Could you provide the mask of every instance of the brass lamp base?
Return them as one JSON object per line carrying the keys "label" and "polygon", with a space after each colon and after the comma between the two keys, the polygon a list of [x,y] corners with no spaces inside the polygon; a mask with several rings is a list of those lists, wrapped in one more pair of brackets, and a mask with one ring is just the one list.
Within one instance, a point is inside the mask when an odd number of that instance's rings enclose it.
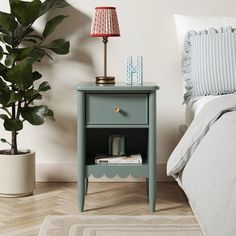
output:
{"label": "brass lamp base", "polygon": [[96,84],[115,84],[115,77],[106,76],[108,77],[102,76],[97,76],[96,79]]}

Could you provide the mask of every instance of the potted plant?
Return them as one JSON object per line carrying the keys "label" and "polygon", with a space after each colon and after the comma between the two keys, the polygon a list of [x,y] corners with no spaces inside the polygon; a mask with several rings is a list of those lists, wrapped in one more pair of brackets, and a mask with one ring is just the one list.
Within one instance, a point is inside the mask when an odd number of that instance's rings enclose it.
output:
{"label": "potted plant", "polygon": [[38,18],[56,8],[63,8],[69,5],[63,0],[46,0],[42,2],[39,0],[28,1],[14,0],[9,0],[10,8],[10,13],[0,12],[0,57],[1,61],[0,66],[0,117],[5,130],[11,133],[11,141],[0,137],[2,142],[10,145],[8,150],[0,150],[0,195],[5,196],[25,196],[33,193],[35,182],[35,153],[30,150],[19,150],[17,144],[17,139],[19,132],[23,129],[25,121],[33,125],[42,125],[47,117],[54,119],[53,111],[46,106],[41,104],[40,101],[44,93],[50,89],[50,84],[46,81],[40,82],[42,76],[38,71],[34,70],[34,65],[39,62],[45,57],[52,59],[50,52],[62,55],[67,54],[70,46],[69,42],[61,38],[48,42],[46,39],[67,16],[63,15],[58,15],[54,17],[46,23],[42,34],[35,32],[32,26]]}

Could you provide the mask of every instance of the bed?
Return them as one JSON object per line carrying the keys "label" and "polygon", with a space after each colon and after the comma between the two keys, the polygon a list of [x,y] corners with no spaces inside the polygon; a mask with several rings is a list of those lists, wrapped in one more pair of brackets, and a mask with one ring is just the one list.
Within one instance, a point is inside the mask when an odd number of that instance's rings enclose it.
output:
{"label": "bed", "polygon": [[[209,61],[209,55],[205,63],[203,58],[197,63],[197,59],[193,62],[188,54],[185,64],[184,70],[187,82],[187,95],[185,96],[186,110],[186,124],[188,128],[184,135],[169,158],[167,165],[167,174],[174,177],[185,193],[202,229],[205,236],[232,236],[236,235],[236,93],[235,95],[236,87],[236,71],[231,75],[226,73],[225,77],[221,77],[221,68],[215,67],[219,72],[218,75],[216,70],[211,73],[204,72],[205,67],[208,71],[211,65],[205,66]],[[235,69],[236,56],[233,56],[234,62],[228,62],[229,70]],[[198,84],[190,77],[196,72],[196,79],[202,80]],[[207,35],[196,34],[197,40],[201,37],[205,39]],[[224,55],[231,52],[232,48],[229,47]],[[218,79],[218,84],[214,84],[214,78]],[[227,35],[236,31],[228,30]],[[204,45],[203,41],[198,45]],[[231,89],[226,90],[225,86]],[[209,76],[214,77],[209,80]],[[186,51],[189,52],[188,46]],[[192,57],[193,51],[190,52]],[[202,47],[197,52],[202,50]]]}
{"label": "bed", "polygon": [[193,120],[202,109],[205,105],[211,101],[216,99],[220,97],[218,96],[203,96],[193,99],[191,99],[187,104],[186,102],[185,111],[185,123],[187,127],[188,128]]}

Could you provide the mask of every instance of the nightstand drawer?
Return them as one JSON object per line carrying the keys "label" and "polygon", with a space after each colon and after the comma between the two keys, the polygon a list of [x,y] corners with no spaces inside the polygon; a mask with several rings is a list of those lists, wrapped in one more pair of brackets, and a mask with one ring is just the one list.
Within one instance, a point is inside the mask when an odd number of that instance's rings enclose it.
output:
{"label": "nightstand drawer", "polygon": [[86,124],[148,124],[148,94],[86,94]]}

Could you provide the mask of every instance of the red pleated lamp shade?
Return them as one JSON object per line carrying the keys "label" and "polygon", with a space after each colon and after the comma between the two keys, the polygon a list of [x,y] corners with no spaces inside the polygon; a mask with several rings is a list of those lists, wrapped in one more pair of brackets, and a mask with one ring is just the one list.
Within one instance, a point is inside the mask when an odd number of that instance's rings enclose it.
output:
{"label": "red pleated lamp shade", "polygon": [[91,32],[91,36],[94,37],[119,37],[120,35],[120,33],[118,19],[115,7],[96,7],[95,9],[95,13],[92,24]]}

